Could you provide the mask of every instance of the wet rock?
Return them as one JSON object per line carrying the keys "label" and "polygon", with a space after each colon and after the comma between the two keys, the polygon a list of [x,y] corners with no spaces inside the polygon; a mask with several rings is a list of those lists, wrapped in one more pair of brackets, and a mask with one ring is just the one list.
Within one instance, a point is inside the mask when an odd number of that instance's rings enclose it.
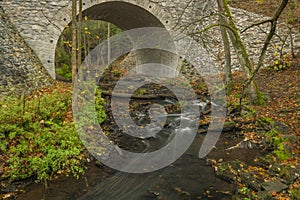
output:
{"label": "wet rock", "polygon": [[257,144],[250,140],[245,140],[241,142],[240,141],[239,146],[241,148],[250,149],[257,148]]}
{"label": "wet rock", "polygon": [[263,183],[262,184],[262,188],[267,191],[281,192],[283,190],[287,189],[288,187],[289,186],[283,183],[279,180],[273,180],[275,181],[270,181]]}
{"label": "wet rock", "polygon": [[207,159],[206,161],[206,165],[209,166],[213,166],[218,162],[214,159]]}
{"label": "wet rock", "polygon": [[229,169],[225,169],[223,170],[219,170],[216,172],[216,176],[227,182],[231,183],[235,182],[236,178],[236,175],[232,174],[234,173],[231,173]]}
{"label": "wet rock", "polygon": [[254,178],[253,174],[251,173],[241,172],[240,174],[241,182],[242,182],[248,187],[256,191],[258,191],[262,188],[261,187],[262,180],[261,180]]}
{"label": "wet rock", "polygon": [[266,168],[267,167],[274,165],[274,160],[270,157],[259,157],[256,162],[256,163],[258,166]]}
{"label": "wet rock", "polygon": [[240,200],[245,198],[244,195],[238,194],[236,194],[232,196],[232,200]]}
{"label": "wet rock", "polygon": [[230,132],[234,130],[235,130],[236,126],[235,128],[235,123],[233,122],[225,122],[225,124],[224,124],[222,132]]}
{"label": "wet rock", "polygon": [[155,198],[156,197],[160,196],[160,193],[158,191],[152,190],[147,190],[148,192],[149,197]]}
{"label": "wet rock", "polygon": [[12,184],[2,184],[4,183],[0,184],[0,194],[4,194],[12,192],[16,192],[17,190],[17,189],[16,185]]}
{"label": "wet rock", "polygon": [[286,140],[292,144],[297,144],[299,141],[299,137],[293,134],[291,135],[284,135],[281,137],[285,140]]}
{"label": "wet rock", "polygon": [[190,193],[181,189],[182,188],[176,187],[173,189],[178,193],[184,196],[190,196]]}
{"label": "wet rock", "polygon": [[232,183],[236,181],[238,176],[239,172],[245,168],[246,168],[246,164],[242,162],[237,160],[238,161],[233,161],[225,162],[218,164],[216,170],[216,176],[224,180],[225,181]]}
{"label": "wet rock", "polygon": [[297,166],[286,166],[280,173],[280,177],[288,183],[293,183],[298,177],[299,179],[300,173],[300,167],[299,165]]}
{"label": "wet rock", "polygon": [[244,163],[238,160],[234,161],[230,161],[229,164],[233,170],[237,171],[246,169],[247,167],[248,166]]}
{"label": "wet rock", "polygon": [[289,127],[284,123],[282,122],[275,121],[273,127],[274,125],[274,129],[275,128],[281,133],[289,133],[290,131]]}
{"label": "wet rock", "polygon": [[276,176],[277,175],[283,170],[284,166],[279,164],[273,164],[267,171],[268,174],[272,176]]}
{"label": "wet rock", "polygon": [[0,189],[0,194],[4,194],[13,193],[22,190],[27,186],[31,184],[36,180],[37,180],[37,176],[35,175],[28,178],[11,182],[8,180],[1,180]]}
{"label": "wet rock", "polygon": [[268,200],[272,199],[272,194],[271,196],[270,192],[266,191],[261,191],[257,192],[257,199],[260,200]]}
{"label": "wet rock", "polygon": [[207,129],[202,128],[198,128],[197,133],[199,134],[203,134],[207,133]]}

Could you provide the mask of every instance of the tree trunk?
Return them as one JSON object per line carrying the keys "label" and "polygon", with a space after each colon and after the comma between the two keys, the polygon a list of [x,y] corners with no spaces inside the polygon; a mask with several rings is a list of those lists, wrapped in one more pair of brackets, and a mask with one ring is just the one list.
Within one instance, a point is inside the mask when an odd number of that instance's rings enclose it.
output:
{"label": "tree trunk", "polygon": [[[245,74],[245,80],[249,79],[252,75],[253,71],[253,67],[250,60],[245,46],[240,36],[238,29],[235,24],[228,4],[227,0],[223,0],[223,4],[225,12],[226,15],[228,20],[228,24],[231,28],[229,34],[230,39],[232,43],[238,57],[239,62]],[[257,95],[259,92],[255,81],[252,81],[248,88],[247,92],[250,96],[252,102],[256,101],[257,97]]]}
{"label": "tree trunk", "polygon": [[111,56],[111,46],[110,42],[111,30],[111,26],[109,22],[107,24],[107,48],[108,46],[107,54],[108,58],[107,63],[110,64]]}
{"label": "tree trunk", "polygon": [[[225,61],[224,69],[225,75],[225,82],[227,89],[227,91],[231,91],[233,86],[232,76],[231,67],[231,59],[230,44],[227,30],[226,29],[224,26],[220,26],[220,28],[223,44],[224,45]],[[219,18],[219,23],[222,24],[227,24],[227,21],[224,15],[224,7],[223,0],[217,0],[218,4]]]}
{"label": "tree trunk", "polygon": [[77,63],[78,61],[78,66],[77,66],[78,68],[81,67],[82,57],[82,29],[82,0],[79,0],[79,9],[78,26],[77,38],[78,40],[78,55],[77,59],[78,57]]}
{"label": "tree trunk", "polygon": [[73,87],[75,82],[77,74],[77,42],[76,38],[77,34],[76,17],[77,7],[77,2],[76,0],[72,0],[72,27],[71,25],[72,33],[72,54],[71,58],[72,68],[72,81]]}
{"label": "tree trunk", "polygon": [[266,39],[260,55],[258,63],[256,68],[249,79],[245,82],[243,88],[245,89],[254,82],[255,82],[255,79],[254,79],[260,69],[263,65],[263,61],[264,61],[267,49],[275,33],[277,26],[277,22],[281,14],[287,5],[288,4],[288,0],[282,0],[282,2],[280,6],[277,10],[274,15],[270,21],[271,22],[271,26],[270,31]]}

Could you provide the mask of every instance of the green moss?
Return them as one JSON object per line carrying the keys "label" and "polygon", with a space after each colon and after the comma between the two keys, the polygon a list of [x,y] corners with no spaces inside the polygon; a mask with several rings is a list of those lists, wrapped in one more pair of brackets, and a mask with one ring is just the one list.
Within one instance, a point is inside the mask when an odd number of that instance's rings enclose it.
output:
{"label": "green moss", "polygon": [[274,148],[273,154],[279,159],[281,160],[285,160],[291,157],[291,152],[289,152],[285,147],[287,141],[288,143],[288,139],[287,138],[283,138],[281,134],[275,129],[273,129],[267,132],[263,133],[263,135],[265,135],[267,139],[271,144]]}
{"label": "green moss", "polygon": [[297,189],[293,189],[289,191],[289,192],[291,199],[292,200],[300,200],[300,192],[299,188]]}
{"label": "green moss", "polygon": [[256,93],[257,97],[255,103],[257,105],[265,105],[266,101],[266,97],[265,96],[262,92],[257,89],[256,92],[257,90],[257,95]]}
{"label": "green moss", "polygon": [[138,96],[146,94],[147,90],[146,88],[140,88],[138,89],[133,93]]}
{"label": "green moss", "polygon": [[285,147],[284,143],[280,142],[282,143],[279,143],[276,150],[274,150],[274,152],[277,158],[279,158],[281,160],[286,160],[292,156],[291,153],[286,150]]}

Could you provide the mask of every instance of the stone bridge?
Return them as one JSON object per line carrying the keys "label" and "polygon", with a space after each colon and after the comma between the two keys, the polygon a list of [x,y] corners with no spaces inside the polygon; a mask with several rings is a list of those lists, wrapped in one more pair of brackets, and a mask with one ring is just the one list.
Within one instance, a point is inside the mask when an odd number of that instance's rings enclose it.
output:
{"label": "stone bridge", "polygon": [[[51,81],[50,77],[55,78],[55,51],[57,42],[63,30],[71,22],[71,0],[0,0],[0,55],[0,94],[5,92],[8,87],[22,83],[20,88],[30,88],[34,89]],[[110,22],[124,30],[142,27],[162,27],[168,30],[177,29],[181,29],[188,33],[196,30],[200,30],[212,23],[216,23],[216,18],[211,18],[200,21],[192,26],[187,26],[197,19],[201,19],[201,17],[210,15],[216,8],[215,1],[209,0],[120,0],[116,1],[112,0],[83,0],[83,6],[84,14],[91,19],[102,20]],[[224,55],[219,28],[217,27],[199,35],[194,35],[194,38],[205,45],[216,62],[221,66],[224,62]],[[252,60],[255,62],[269,26],[253,27],[241,35],[245,42]],[[234,18],[240,26],[241,30],[253,23],[255,21],[259,21],[264,17],[239,9],[232,9]],[[287,30],[285,24],[280,24],[278,33],[283,34],[282,38],[291,35],[293,42],[296,54],[300,51],[300,41],[299,30],[292,30],[292,35]],[[274,37],[272,44],[268,52],[266,61],[271,61],[275,59],[273,53],[282,43],[279,38]],[[233,64],[235,68],[239,67],[236,57],[233,51]],[[290,46],[291,42],[288,38],[284,49],[290,50]],[[45,68],[50,76],[44,75]]]}
{"label": "stone bridge", "polygon": [[[128,30],[133,28],[146,27],[163,27],[169,30],[176,25],[192,22],[195,18],[210,12],[215,7],[212,2],[205,0],[194,1],[186,0],[120,0],[116,1],[110,0],[84,0],[83,5],[84,14],[90,19],[103,20],[114,24],[123,30]],[[4,9],[6,14],[11,20],[26,43],[31,47],[51,76],[55,78],[55,50],[58,39],[65,27],[71,20],[71,6],[72,2],[69,0],[18,0],[14,1],[8,0],[2,0],[0,4]]]}

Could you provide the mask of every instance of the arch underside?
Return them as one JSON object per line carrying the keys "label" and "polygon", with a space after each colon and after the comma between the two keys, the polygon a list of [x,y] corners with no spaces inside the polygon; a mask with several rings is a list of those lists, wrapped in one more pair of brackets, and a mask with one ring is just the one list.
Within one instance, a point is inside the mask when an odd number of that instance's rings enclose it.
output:
{"label": "arch underside", "polygon": [[136,28],[145,27],[165,27],[160,20],[148,11],[141,7],[129,3],[121,2],[106,2],[99,4],[95,5],[87,9],[83,13],[83,15],[87,16],[91,19],[98,20],[103,20],[114,24],[123,30],[128,30]]}
{"label": "arch underside", "polygon": [[[83,16],[87,16],[89,19],[106,21],[111,23],[115,25],[124,31],[133,29],[138,28],[153,27],[157,27],[165,29],[166,31],[162,33],[162,37],[169,38],[167,30],[163,22],[147,10],[144,8],[130,3],[117,1],[113,1],[111,2],[106,2],[94,5],[88,8],[83,11]],[[140,49],[134,53],[137,65],[141,65],[149,63],[157,63],[165,65],[174,65],[170,68],[162,69],[162,65],[158,67],[158,65],[152,65],[152,67],[139,67],[138,73],[150,74],[149,73],[161,75],[163,73],[174,77],[177,66],[175,63],[177,62],[176,56],[171,53],[156,49]],[[174,48],[172,43],[168,43],[169,48]],[[169,23],[169,21],[164,21],[165,25]],[[148,8],[152,8],[150,5]],[[131,54],[131,59],[133,59]]]}

